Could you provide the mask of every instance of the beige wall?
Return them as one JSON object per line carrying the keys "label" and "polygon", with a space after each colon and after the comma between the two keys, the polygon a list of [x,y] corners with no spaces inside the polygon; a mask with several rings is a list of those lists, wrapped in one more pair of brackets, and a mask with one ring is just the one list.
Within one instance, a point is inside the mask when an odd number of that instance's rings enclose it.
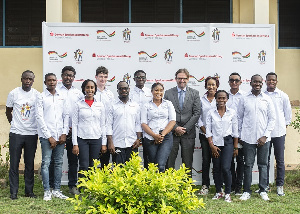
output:
{"label": "beige wall", "polygon": [[[0,71],[3,77],[1,82],[0,99],[0,120],[1,125],[0,132],[0,145],[4,144],[8,138],[9,125],[6,119],[4,107],[8,93],[14,88],[20,86],[20,75],[23,71],[28,69],[33,71],[36,76],[33,87],[42,92],[43,83],[42,60],[42,48],[0,48],[0,57],[1,61],[0,66]],[[299,82],[300,78],[300,49],[290,50],[292,49],[278,49],[277,46],[278,35],[277,18],[277,0],[270,0],[269,5],[269,14],[270,24],[276,24],[276,32],[275,67],[279,81],[278,86],[289,95],[290,100],[298,101],[299,106],[300,94],[300,86]],[[254,0],[233,0],[233,23],[254,23]],[[290,127],[288,129],[286,144],[286,164],[299,164],[299,155],[296,151],[299,144],[300,134]],[[63,22],[78,22],[79,20],[78,13],[78,0],[62,0],[62,18]],[[38,149],[37,157],[38,161],[36,163],[40,163],[40,149]]]}

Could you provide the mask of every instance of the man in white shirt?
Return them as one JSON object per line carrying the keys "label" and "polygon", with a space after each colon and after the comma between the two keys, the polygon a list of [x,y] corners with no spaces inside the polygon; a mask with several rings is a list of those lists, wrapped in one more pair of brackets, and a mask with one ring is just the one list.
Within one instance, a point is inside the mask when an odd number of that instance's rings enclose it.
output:
{"label": "man in white shirt", "polygon": [[[44,200],[47,201],[54,197],[62,199],[67,199],[68,197],[62,194],[60,190],[62,173],[62,169],[64,149],[65,145],[66,137],[69,131],[69,122],[68,107],[67,103],[66,98],[63,94],[56,90],[57,80],[56,75],[52,73],[45,74],[45,80],[46,90],[38,95],[36,102],[36,118],[38,126],[38,133],[40,140],[42,151],[42,162],[41,171],[43,183],[44,191]],[[53,192],[50,191],[49,174],[49,168],[51,160],[51,157],[53,157],[54,172],[53,173]]]}
{"label": "man in white shirt", "polygon": [[[103,103],[104,106],[106,111],[110,108],[109,107],[114,100],[114,95],[106,86],[106,85],[108,78],[108,73],[109,73],[107,68],[103,66],[101,66],[96,69],[96,73],[95,77],[97,86],[97,92],[95,96],[96,100]],[[109,164],[110,157],[110,153],[108,152],[104,152],[106,153],[101,152],[100,157],[101,166],[102,168],[106,165]]]}
{"label": "man in white shirt", "polygon": [[24,157],[25,169],[24,173],[25,181],[25,197],[37,198],[36,197],[33,192],[34,180],[34,161],[37,144],[37,128],[35,114],[35,104],[37,93],[39,92],[32,88],[35,76],[33,72],[29,70],[23,72],[21,77],[22,87],[16,88],[9,93],[6,104],[6,116],[11,126],[9,136],[9,143],[10,165],[9,173],[10,189],[10,198],[13,200],[17,199],[17,195],[19,186],[19,164],[23,147],[24,149]]}
{"label": "man in white shirt", "polygon": [[130,89],[128,84],[124,81],[120,81],[117,86],[119,96],[112,105],[108,113],[107,120],[107,136],[108,148],[109,152],[113,154],[112,158],[114,163],[118,164],[127,162],[131,156],[132,151],[137,152],[139,145],[141,141],[142,131],[140,119],[140,107],[137,103],[130,100],[129,95]]}
{"label": "man in white shirt", "polygon": [[[238,149],[238,154],[235,158],[236,158],[237,167],[235,169],[235,166],[234,158],[233,156],[231,164],[232,184],[232,191],[235,191],[236,196],[237,195],[242,195],[242,190],[241,192],[242,187],[244,172],[244,159],[243,150],[241,145],[239,142],[238,147],[233,149]],[[229,82],[230,90],[228,91],[229,97],[229,98],[226,104],[226,106],[230,108],[235,110],[237,112],[239,100],[245,93],[244,91],[240,90],[240,86],[242,82],[240,74],[235,72],[231,74],[230,73],[228,84]]]}
{"label": "man in white shirt", "polygon": [[[145,88],[146,77],[146,73],[142,70],[137,70],[134,74],[134,80],[136,84],[132,91],[130,93],[129,98],[133,101],[139,104],[141,107],[142,109],[143,104],[147,103],[152,100],[152,96],[151,89],[146,87]],[[145,168],[148,168],[148,157],[147,150],[145,149],[143,149],[143,153],[144,165]],[[143,143],[143,138],[142,141]]]}
{"label": "man in white shirt", "polygon": [[280,196],[284,196],[284,192],[283,189],[285,173],[284,155],[285,145],[286,127],[291,123],[292,113],[291,106],[288,95],[282,91],[277,88],[277,76],[274,72],[266,74],[266,81],[267,89],[265,92],[265,94],[269,95],[273,102],[275,108],[276,114],[276,118],[275,127],[271,134],[271,138],[269,154],[268,169],[268,183],[269,181],[269,177],[270,157],[272,144],[274,147],[274,153],[276,161],[276,165],[277,175],[276,179],[277,193]]}
{"label": "man in white shirt", "polygon": [[[68,182],[69,192],[72,194],[80,194],[76,186],[77,182],[78,166],[78,156],[72,153],[73,146],[72,141],[72,117],[75,107],[75,103],[84,98],[83,93],[72,85],[76,74],[76,70],[71,66],[65,66],[62,70],[61,75],[62,81],[62,85],[58,87],[58,90],[67,100],[69,111],[69,131],[66,140],[66,146],[68,161]],[[54,185],[53,184],[52,176],[53,172],[53,164],[51,160],[50,171],[50,186]]]}
{"label": "man in white shirt", "polygon": [[252,76],[250,84],[252,88],[252,90],[244,96],[240,98],[238,112],[239,134],[241,140],[243,144],[244,157],[245,161],[244,170],[244,192],[240,199],[243,200],[248,200],[251,196],[251,190],[250,190],[252,179],[252,170],[256,154],[257,151],[257,163],[259,171],[259,192],[263,200],[269,200],[268,195],[266,191],[268,183],[267,180],[267,170],[269,149],[271,137],[271,131],[274,129],[276,117],[273,103],[269,96],[261,92],[263,81],[262,77],[257,74]]}

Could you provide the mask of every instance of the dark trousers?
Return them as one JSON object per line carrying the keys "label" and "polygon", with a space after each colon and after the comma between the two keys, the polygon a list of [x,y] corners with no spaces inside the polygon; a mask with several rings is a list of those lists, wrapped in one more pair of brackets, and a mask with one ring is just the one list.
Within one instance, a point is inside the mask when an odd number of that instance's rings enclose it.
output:
{"label": "dark trousers", "polygon": [[271,138],[270,145],[268,161],[268,185],[269,183],[269,177],[270,163],[270,159],[272,144],[274,147],[274,153],[276,161],[276,168],[277,172],[276,181],[276,186],[282,186],[284,185],[285,171],[284,157],[285,143],[285,135],[280,137]]}
{"label": "dark trousers", "polygon": [[148,169],[149,159],[148,154],[148,150],[144,148],[146,147],[144,145],[145,139],[146,138],[142,138],[143,152],[144,167],[146,169]]}
{"label": "dark trousers", "polygon": [[[79,170],[88,170],[88,168],[94,166],[94,159],[98,159],[99,153],[101,149],[102,143],[102,139],[82,139],[78,137],[77,140],[78,138],[79,156],[78,154],[79,162]],[[82,173],[77,176],[79,177],[83,177]]]}
{"label": "dark trousers", "polygon": [[211,151],[207,138],[203,134],[199,134],[199,137],[202,150],[202,185],[206,185],[208,188],[210,185],[210,178],[209,173],[211,160],[212,156]]}
{"label": "dark trousers", "polygon": [[188,138],[181,136],[177,136],[173,134],[173,146],[167,162],[167,168],[175,168],[175,162],[178,154],[179,146],[180,144],[181,148],[181,153],[182,163],[186,164],[184,165],[190,170],[189,174],[191,178],[192,175],[192,172],[193,156],[195,144],[195,138]]}
{"label": "dark trousers", "polygon": [[134,152],[138,152],[138,148],[134,149],[131,147],[123,148],[115,147],[115,149],[116,153],[112,155],[112,159],[113,163],[120,164],[125,164],[126,161],[130,161],[129,160],[131,157],[131,153]]}
{"label": "dark trousers", "polygon": [[234,157],[232,159],[231,165],[232,183],[232,190],[238,191],[242,189],[243,180],[244,176],[244,159],[243,148],[239,148],[238,150],[238,154],[236,157],[236,162],[237,164],[235,168],[235,164]]}
{"label": "dark trousers", "polygon": [[10,186],[10,194],[17,194],[19,186],[19,164],[22,152],[22,148],[24,148],[24,157],[25,169],[24,173],[25,187],[25,194],[32,193],[34,184],[34,161],[37,144],[38,135],[22,135],[11,133],[9,135],[9,142],[10,164],[9,174]]}
{"label": "dark trousers", "polygon": [[223,175],[225,186],[225,194],[230,194],[231,190],[232,177],[230,167],[231,169],[231,162],[233,154],[233,140],[231,136],[226,136],[228,137],[224,137],[224,146],[218,146],[218,148],[222,151],[219,151],[219,157],[217,158],[212,157],[213,165],[213,177],[215,184],[217,193],[221,192],[221,187],[223,186],[223,182],[222,175]]}

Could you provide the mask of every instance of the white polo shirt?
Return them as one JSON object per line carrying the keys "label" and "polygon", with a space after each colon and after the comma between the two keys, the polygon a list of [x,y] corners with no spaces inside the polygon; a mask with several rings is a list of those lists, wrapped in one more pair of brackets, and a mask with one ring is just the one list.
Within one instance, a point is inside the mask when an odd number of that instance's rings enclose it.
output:
{"label": "white polo shirt", "polygon": [[[207,98],[207,94],[204,94],[204,96],[200,98],[201,104],[201,113],[198,122],[198,127],[200,128],[202,126],[206,126],[206,119],[208,111],[215,108],[216,106],[216,99],[214,98],[211,103]],[[199,133],[204,135],[204,133],[199,128]]]}
{"label": "white polo shirt", "polygon": [[152,90],[146,87],[145,86],[141,89],[135,86],[131,91],[130,89],[129,99],[133,101],[134,102],[138,103],[140,105],[144,103],[146,103],[152,100],[153,96],[151,91]]}

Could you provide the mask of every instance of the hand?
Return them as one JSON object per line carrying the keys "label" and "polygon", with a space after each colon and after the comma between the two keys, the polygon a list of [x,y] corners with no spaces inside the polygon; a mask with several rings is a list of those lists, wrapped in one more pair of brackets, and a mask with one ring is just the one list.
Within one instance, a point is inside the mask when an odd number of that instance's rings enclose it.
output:
{"label": "hand", "polygon": [[153,136],[155,143],[156,144],[161,144],[164,138],[164,136],[160,134],[156,134]]}
{"label": "hand", "polygon": [[181,136],[186,133],[186,128],[178,126],[177,128],[176,126],[175,132],[176,137],[177,136]]}
{"label": "hand", "polygon": [[78,156],[79,154],[79,149],[78,145],[74,145],[72,151],[72,153]]}
{"label": "hand", "polygon": [[219,158],[220,155],[219,155],[218,151],[221,151],[220,148],[216,147],[218,146],[213,145],[211,146],[212,156],[215,158]]}
{"label": "hand", "polygon": [[139,147],[140,145],[140,140],[139,139],[135,140],[135,141],[132,146],[133,149],[135,149]]}
{"label": "hand", "polygon": [[267,137],[265,136],[263,136],[257,140],[257,144],[258,142],[257,147],[261,147],[262,146],[266,143]]}
{"label": "hand", "polygon": [[237,149],[233,151],[233,157],[236,157],[238,154],[238,149]]}
{"label": "hand", "polygon": [[113,143],[113,142],[108,141],[108,150],[111,154],[115,154],[115,147]]}
{"label": "hand", "polygon": [[59,144],[62,144],[66,142],[66,134],[62,134],[59,138],[59,142],[58,140]]}
{"label": "hand", "polygon": [[101,153],[103,153],[103,154],[107,152],[107,146],[106,145],[102,145],[101,149]]}
{"label": "hand", "polygon": [[52,137],[51,136],[48,140],[50,144],[50,146],[53,150],[56,146],[57,144],[57,141]]}

